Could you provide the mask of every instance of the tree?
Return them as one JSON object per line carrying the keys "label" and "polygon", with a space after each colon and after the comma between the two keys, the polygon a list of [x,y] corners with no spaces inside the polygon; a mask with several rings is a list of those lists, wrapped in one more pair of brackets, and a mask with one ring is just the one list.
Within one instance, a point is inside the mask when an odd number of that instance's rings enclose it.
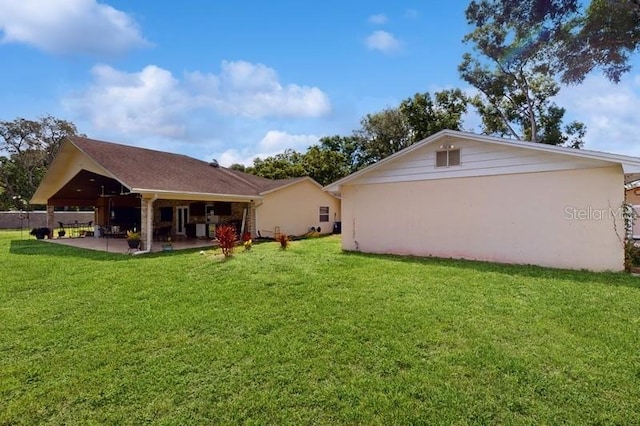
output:
{"label": "tree", "polygon": [[347,168],[345,176],[356,171],[362,167],[364,163],[362,149],[363,144],[361,139],[358,135],[354,134],[349,136],[345,136],[335,135],[321,138],[319,148],[322,150],[326,150],[340,153],[343,157]]}
{"label": "tree", "polygon": [[546,47],[548,62],[563,83],[574,84],[582,82],[585,76],[595,69],[601,69],[607,78],[614,82],[618,82],[623,74],[630,70],[629,59],[640,47],[640,0],[591,0],[585,8],[576,0],[507,0],[481,1],[473,0],[467,10],[467,16],[491,17],[498,26],[509,24],[512,28],[521,30],[518,35],[519,45],[515,46],[515,53],[537,50],[542,46]]}
{"label": "tree", "polygon": [[463,115],[467,112],[467,108],[469,99],[460,89],[451,89],[435,93],[435,99],[432,98],[429,92],[421,93],[416,93],[413,98],[409,98],[402,101],[399,108],[401,113],[405,118],[410,129],[412,143],[422,140],[444,129],[457,130],[462,130],[462,121]]}
{"label": "tree", "polygon": [[303,155],[292,150],[265,159],[255,158],[253,167],[246,168],[246,172],[269,178],[277,178],[309,176],[321,184],[326,185],[384,158],[412,144],[444,129],[460,130],[462,126],[462,116],[466,113],[469,100],[459,88],[435,93],[433,98],[429,92],[415,94],[413,98],[406,98],[397,108],[388,108],[380,112],[366,115],[361,121],[361,128],[355,131],[349,136],[335,135],[321,138],[319,144],[309,147]]}
{"label": "tree", "polygon": [[242,164],[236,163],[229,165],[229,169],[244,172],[246,171],[246,166]]}
{"label": "tree", "polygon": [[[571,1],[540,1],[532,0],[522,3],[494,0],[473,0],[466,11],[467,21],[477,27],[463,39],[473,44],[477,58],[466,52],[459,69],[463,79],[479,90],[480,94],[471,100],[483,120],[483,132],[531,141],[580,147],[585,130],[583,123],[574,122],[564,126],[562,122],[566,110],[558,106],[551,100],[560,90],[548,61],[556,49],[549,41],[562,28],[563,18],[573,11]],[[531,17],[531,22],[525,20],[527,16]]]}
{"label": "tree", "polygon": [[0,207],[4,209],[14,208],[19,209],[24,207],[22,200],[29,200],[37,188],[62,141],[67,136],[77,134],[77,129],[73,123],[50,116],[46,116],[37,121],[20,118],[10,121],[0,121],[0,153],[5,154],[0,157]]}
{"label": "tree", "polygon": [[631,69],[629,62],[630,56],[640,48],[640,0],[593,0],[581,15],[569,19],[564,30],[560,33],[562,43],[554,62],[557,70],[561,73],[561,80],[566,83],[580,83],[588,73],[597,68],[601,68],[606,77],[610,80],[617,83],[623,74]]}
{"label": "tree", "polygon": [[362,161],[363,165],[368,165],[376,162],[412,144],[413,141],[411,128],[406,118],[402,113],[399,108],[388,108],[380,112],[372,114],[367,114],[361,121],[361,129],[356,132],[360,138]]}
{"label": "tree", "polygon": [[262,159],[258,157],[254,159],[254,164],[252,168],[247,168],[246,172],[271,179],[281,179],[295,177],[299,177],[307,175],[302,162],[303,155],[292,149],[287,149],[282,153]]}
{"label": "tree", "polygon": [[308,149],[303,156],[302,163],[306,174],[323,186],[327,185],[349,174],[349,165],[344,155],[340,152],[321,148],[320,146],[314,145]]}

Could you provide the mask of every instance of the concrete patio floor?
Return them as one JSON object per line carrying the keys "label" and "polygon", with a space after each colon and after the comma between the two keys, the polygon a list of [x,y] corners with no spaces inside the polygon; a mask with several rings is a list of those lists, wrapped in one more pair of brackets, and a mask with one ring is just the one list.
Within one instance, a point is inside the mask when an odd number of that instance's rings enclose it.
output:
{"label": "concrete patio floor", "polygon": [[[51,243],[60,244],[86,249],[114,253],[118,253],[129,254],[137,250],[129,250],[126,238],[102,238],[87,236],[88,237],[67,238],[69,237],[47,239],[43,240]],[[184,238],[172,241],[172,251],[198,248],[205,249],[210,249],[218,246],[209,239]],[[152,252],[158,252],[163,251],[163,246],[164,242],[154,241],[152,247]]]}

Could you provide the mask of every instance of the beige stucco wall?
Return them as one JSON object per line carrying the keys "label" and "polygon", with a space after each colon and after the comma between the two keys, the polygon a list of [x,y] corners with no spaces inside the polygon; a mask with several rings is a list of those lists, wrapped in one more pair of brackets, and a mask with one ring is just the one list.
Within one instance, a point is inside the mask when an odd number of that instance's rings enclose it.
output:
{"label": "beige stucco wall", "polygon": [[[332,233],[333,223],[340,220],[340,200],[324,191],[317,185],[310,181],[302,181],[295,184],[264,195],[263,201],[256,209],[256,228],[264,237],[273,237],[276,226],[280,228],[280,232],[289,235],[302,235],[308,232],[310,227],[321,228],[321,234]],[[319,221],[319,206],[329,206],[329,222],[323,222]]]}
{"label": "beige stucco wall", "polygon": [[562,268],[618,271],[623,269],[623,246],[614,228],[614,220],[621,238],[625,232],[619,209],[624,201],[623,176],[620,166],[602,168],[561,171],[362,185],[347,185],[342,188],[342,240],[344,249],[378,253],[388,253],[473,259],[522,264],[533,264]]}

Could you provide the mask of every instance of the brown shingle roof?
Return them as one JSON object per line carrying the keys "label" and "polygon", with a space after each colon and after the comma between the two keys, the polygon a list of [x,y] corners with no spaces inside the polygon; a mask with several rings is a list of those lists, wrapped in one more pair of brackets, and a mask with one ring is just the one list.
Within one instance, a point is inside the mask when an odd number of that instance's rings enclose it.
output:
{"label": "brown shingle roof", "polygon": [[206,162],[183,155],[95,140],[82,137],[73,136],[68,139],[78,148],[131,190],[142,190],[234,195],[253,196],[267,190],[290,184],[294,179],[271,180],[221,167],[213,167]]}
{"label": "brown shingle roof", "polygon": [[260,193],[270,191],[299,181],[309,179],[306,177],[299,177],[283,179],[270,179],[254,175],[231,169],[228,169],[228,171],[233,173],[242,179],[246,180],[256,187]]}

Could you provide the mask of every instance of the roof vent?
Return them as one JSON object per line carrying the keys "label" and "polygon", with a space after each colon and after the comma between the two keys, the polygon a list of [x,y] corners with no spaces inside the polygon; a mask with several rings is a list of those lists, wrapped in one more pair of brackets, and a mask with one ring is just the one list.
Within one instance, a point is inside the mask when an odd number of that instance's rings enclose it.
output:
{"label": "roof vent", "polygon": [[218,168],[219,166],[219,164],[217,160],[215,159],[213,159],[209,164],[211,167]]}

